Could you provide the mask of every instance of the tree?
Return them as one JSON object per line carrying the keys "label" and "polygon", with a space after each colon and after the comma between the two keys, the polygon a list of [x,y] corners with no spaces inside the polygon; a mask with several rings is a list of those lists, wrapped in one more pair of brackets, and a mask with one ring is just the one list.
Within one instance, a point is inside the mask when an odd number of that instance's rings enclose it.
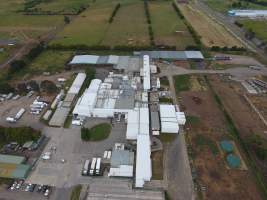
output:
{"label": "tree", "polygon": [[39,92],[40,90],[39,84],[35,81],[33,80],[30,81],[26,84],[34,91]]}
{"label": "tree", "polygon": [[47,93],[51,93],[49,94],[55,93],[57,92],[57,88],[55,84],[51,81],[47,80],[45,80],[41,82],[40,86],[43,91]]}
{"label": "tree", "polygon": [[69,24],[70,22],[70,18],[68,16],[64,16],[64,20],[65,24]]}
{"label": "tree", "polygon": [[23,69],[26,65],[25,61],[23,60],[17,60],[13,61],[10,65],[9,69],[9,73],[11,73],[11,74],[19,71]]}
{"label": "tree", "polygon": [[4,82],[0,82],[0,93],[2,93],[6,94],[12,92],[14,92],[14,88],[9,85],[8,83]]}
{"label": "tree", "polygon": [[18,93],[20,94],[24,94],[28,92],[27,87],[27,85],[23,82],[24,83],[19,83],[17,86]]}

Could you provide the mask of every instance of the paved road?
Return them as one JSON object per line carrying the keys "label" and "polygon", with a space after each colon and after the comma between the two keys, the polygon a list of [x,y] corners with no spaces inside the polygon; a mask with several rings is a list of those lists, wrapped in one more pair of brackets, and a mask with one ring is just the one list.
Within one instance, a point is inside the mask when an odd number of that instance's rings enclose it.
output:
{"label": "paved road", "polygon": [[234,24],[235,19],[232,18],[226,15],[224,15],[220,13],[213,10],[204,3],[203,0],[196,0],[194,6],[198,9],[207,14],[207,12],[209,17],[210,17],[218,23],[225,27],[228,31],[238,39],[249,49],[254,52],[257,52],[262,58],[266,59],[266,55],[264,51],[256,46],[253,42],[245,38],[244,32]]}
{"label": "paved road", "polygon": [[191,200],[195,199],[194,191],[193,188],[193,184],[190,166],[187,151],[185,139],[184,134],[185,133],[181,130],[179,134],[173,142],[167,146],[165,155],[167,158],[166,170],[167,176],[168,189],[168,193],[173,200]]}

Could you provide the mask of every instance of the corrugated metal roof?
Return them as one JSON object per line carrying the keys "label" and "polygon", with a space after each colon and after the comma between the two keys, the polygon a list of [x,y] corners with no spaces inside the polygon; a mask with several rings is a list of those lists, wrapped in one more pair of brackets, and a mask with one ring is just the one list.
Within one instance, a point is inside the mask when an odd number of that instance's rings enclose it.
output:
{"label": "corrugated metal roof", "polygon": [[70,63],[71,64],[96,64],[99,58],[99,56],[93,55],[76,55],[78,56],[74,56],[74,57]]}
{"label": "corrugated metal roof", "polygon": [[114,65],[118,64],[119,58],[119,56],[111,55],[110,55],[107,62],[109,63],[107,64],[114,64]]}
{"label": "corrugated metal roof", "polygon": [[150,180],[152,176],[151,159],[150,154],[151,156],[150,137],[149,135],[138,135],[137,138],[137,144],[136,163],[136,171],[135,186],[138,187],[143,187],[145,181],[150,181]]}
{"label": "corrugated metal roof", "polygon": [[84,73],[78,73],[78,74],[72,84],[69,90],[68,89],[68,93],[77,94],[78,94],[86,78],[86,74]]}
{"label": "corrugated metal roof", "polygon": [[115,150],[112,152],[111,163],[111,167],[119,167],[121,165],[133,165],[134,161],[134,153],[127,150]]}
{"label": "corrugated metal roof", "polygon": [[201,52],[199,51],[185,51],[185,56],[186,54],[187,59],[204,59],[204,58]]}
{"label": "corrugated metal roof", "polygon": [[195,59],[202,59],[204,58],[201,52],[199,51],[141,51],[140,54],[141,56],[145,55],[149,55],[152,59],[163,59],[178,60]]}
{"label": "corrugated metal roof", "polygon": [[169,118],[176,118],[176,112],[175,107],[174,105],[170,105],[160,104],[160,118],[166,118],[164,117]]}
{"label": "corrugated metal roof", "polygon": [[8,155],[0,154],[0,162],[2,163],[6,163],[19,164],[23,163],[25,161],[25,157],[21,156]]}
{"label": "corrugated metal roof", "polygon": [[150,112],[151,120],[151,129],[154,130],[160,130],[160,125],[159,112]]}
{"label": "corrugated metal roof", "polygon": [[97,64],[107,64],[108,62],[108,58],[110,57],[106,56],[99,56],[99,58],[97,62]]}
{"label": "corrugated metal roof", "polygon": [[179,126],[177,122],[171,122],[161,121],[161,132],[164,133],[178,133],[179,131]]}

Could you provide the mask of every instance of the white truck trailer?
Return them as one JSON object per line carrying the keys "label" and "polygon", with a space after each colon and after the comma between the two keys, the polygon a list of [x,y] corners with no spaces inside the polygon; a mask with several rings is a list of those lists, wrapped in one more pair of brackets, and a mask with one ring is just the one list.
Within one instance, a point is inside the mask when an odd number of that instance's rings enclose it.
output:
{"label": "white truck trailer", "polygon": [[15,123],[17,121],[12,117],[8,117],[7,116],[6,121],[10,123]]}
{"label": "white truck trailer", "polygon": [[97,158],[93,158],[91,163],[90,172],[89,174],[92,175],[94,175],[94,172],[96,164]]}
{"label": "white truck trailer", "polygon": [[88,172],[90,160],[86,160],[83,167],[82,174],[83,175],[85,176],[88,175]]}
{"label": "white truck trailer", "polygon": [[26,110],[23,108],[21,108],[15,116],[14,118],[16,121],[20,119],[25,112]]}
{"label": "white truck trailer", "polygon": [[100,175],[101,159],[102,158],[97,158],[96,165],[96,175]]}

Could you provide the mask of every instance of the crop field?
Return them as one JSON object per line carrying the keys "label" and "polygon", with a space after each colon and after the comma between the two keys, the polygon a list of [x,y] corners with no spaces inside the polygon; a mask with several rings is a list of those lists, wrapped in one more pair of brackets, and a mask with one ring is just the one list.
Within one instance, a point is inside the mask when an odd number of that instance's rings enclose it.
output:
{"label": "crop field", "polygon": [[194,45],[194,41],[187,29],[187,28],[183,22],[177,15],[170,1],[151,1],[149,4],[149,8],[151,15],[152,27],[154,31],[155,41],[156,45],[163,45],[176,46],[178,50],[179,49],[184,50],[186,46],[190,45]]}
{"label": "crop field", "polygon": [[214,46],[218,46],[222,47],[227,46],[227,47],[238,46],[238,47],[242,46],[242,44],[222,26],[217,23],[200,11],[194,8],[190,5],[183,5],[179,4],[179,7],[188,22],[190,22],[193,27],[196,31],[201,37],[201,40],[205,46],[209,47]]}
{"label": "crop field", "polygon": [[239,22],[242,23],[245,29],[248,30],[250,29],[255,32],[256,37],[262,40],[267,42],[267,21],[265,20],[243,20]]}
{"label": "crop field", "polygon": [[120,9],[115,17],[113,22],[108,28],[103,41],[102,44],[107,45],[113,46],[118,45],[127,45],[132,46],[130,45],[142,46],[149,45],[148,29],[145,16],[144,9],[144,3],[141,1],[135,3],[127,5],[122,5]]}
{"label": "crop field", "polygon": [[64,23],[63,16],[35,16],[23,15],[19,10],[23,9],[24,0],[13,0],[11,1],[0,1],[0,39],[13,38],[20,40],[23,40],[31,38],[35,38]]}

